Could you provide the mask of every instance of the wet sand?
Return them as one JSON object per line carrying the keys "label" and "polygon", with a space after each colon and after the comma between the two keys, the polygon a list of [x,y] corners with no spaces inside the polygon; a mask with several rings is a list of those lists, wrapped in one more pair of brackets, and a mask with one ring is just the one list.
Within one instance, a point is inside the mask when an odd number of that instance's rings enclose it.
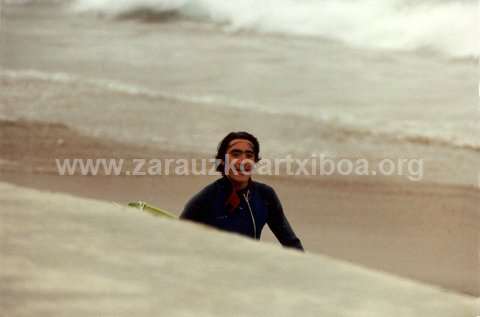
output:
{"label": "wet sand", "polygon": [[[279,195],[292,225],[308,252],[320,253],[375,269],[435,285],[458,292],[479,296],[478,234],[480,225],[480,191],[475,187],[438,185],[429,183],[416,183],[384,178],[354,178],[341,176],[305,178],[280,176],[258,178],[274,187]],[[81,135],[64,125],[22,121],[0,121],[0,180],[19,185],[57,192],[64,192],[79,196],[117,202],[123,204],[133,200],[144,200],[178,214],[189,197],[217,177],[202,176],[59,176],[56,171],[54,158],[154,158],[197,157],[192,153],[174,153],[155,148],[130,145]],[[276,241],[267,228],[263,232],[263,241]]]}

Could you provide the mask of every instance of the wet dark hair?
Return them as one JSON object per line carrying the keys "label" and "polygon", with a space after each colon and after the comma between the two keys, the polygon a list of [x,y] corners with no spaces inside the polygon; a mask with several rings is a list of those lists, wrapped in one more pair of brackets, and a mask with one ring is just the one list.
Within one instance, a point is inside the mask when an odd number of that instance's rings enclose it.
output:
{"label": "wet dark hair", "polygon": [[217,152],[216,156],[217,164],[216,170],[224,175],[225,169],[223,161],[227,152],[228,147],[230,142],[235,139],[243,139],[248,141],[252,143],[253,147],[254,155],[254,161],[257,162],[262,158],[259,157],[260,147],[259,142],[255,136],[247,132],[243,131],[237,132],[231,132],[224,137],[219,144],[217,148]]}

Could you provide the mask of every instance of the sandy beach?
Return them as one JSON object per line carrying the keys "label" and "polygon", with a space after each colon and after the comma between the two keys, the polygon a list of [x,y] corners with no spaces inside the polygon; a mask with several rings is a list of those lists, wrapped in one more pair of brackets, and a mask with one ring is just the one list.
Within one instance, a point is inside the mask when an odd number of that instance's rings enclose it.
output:
{"label": "sandy beach", "polygon": [[[480,194],[477,188],[464,186],[452,186],[407,182],[338,176],[334,177],[299,177],[274,176],[257,179],[273,186],[279,195],[293,227],[301,239],[308,252],[323,254],[371,268],[431,284],[461,293],[479,296],[478,230],[480,215],[478,209]],[[55,165],[55,158],[77,157],[82,158],[121,157],[125,158],[142,157],[195,157],[192,153],[174,153],[154,148],[140,147],[97,139],[83,135],[61,124],[48,124],[24,121],[0,121],[1,146],[0,157],[0,179],[14,184],[48,191],[69,193],[78,196],[116,202],[123,205],[132,200],[143,200],[179,214],[188,198],[217,177],[213,176],[58,176]],[[262,240],[276,243],[272,234],[265,228]]]}
{"label": "sandy beach", "polygon": [[478,304],[474,298],[366,269],[321,255],[288,250],[188,223],[158,218],[134,209],[96,200],[74,197],[70,195],[33,190],[0,182],[0,201],[6,208],[1,210],[2,230],[2,268],[0,275],[1,315],[14,317],[47,316],[150,316],[154,315],[182,317],[201,316],[209,317],[234,316],[264,316],[270,314],[287,317],[297,315],[316,317],[320,315],[351,317],[361,316],[378,317],[389,315],[400,315],[404,317],[428,316],[451,317],[469,317],[474,315]]}

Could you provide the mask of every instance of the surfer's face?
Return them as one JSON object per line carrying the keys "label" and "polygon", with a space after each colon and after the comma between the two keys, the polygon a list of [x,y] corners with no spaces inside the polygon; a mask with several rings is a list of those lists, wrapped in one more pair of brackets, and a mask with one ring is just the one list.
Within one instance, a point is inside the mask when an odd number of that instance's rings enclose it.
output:
{"label": "surfer's face", "polygon": [[241,183],[248,182],[254,167],[255,161],[255,155],[252,143],[247,140],[241,139],[233,139],[229,144],[226,155],[225,160],[225,165],[227,168],[227,175],[234,181]]}

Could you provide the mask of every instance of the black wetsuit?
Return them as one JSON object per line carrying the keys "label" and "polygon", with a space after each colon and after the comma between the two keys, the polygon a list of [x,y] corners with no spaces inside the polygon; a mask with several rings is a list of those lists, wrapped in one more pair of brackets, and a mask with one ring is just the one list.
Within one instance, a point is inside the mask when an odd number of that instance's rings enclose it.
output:
{"label": "black wetsuit", "polygon": [[228,178],[224,176],[207,186],[193,197],[186,205],[180,217],[180,218],[202,223],[215,227],[222,230],[238,233],[252,238],[259,239],[264,225],[267,223],[271,230],[283,246],[304,250],[301,242],[295,234],[286,218],[281,204],[273,188],[265,184],[251,180],[246,188],[237,192],[241,202],[232,211],[227,204],[228,199],[232,192],[232,185]]}

